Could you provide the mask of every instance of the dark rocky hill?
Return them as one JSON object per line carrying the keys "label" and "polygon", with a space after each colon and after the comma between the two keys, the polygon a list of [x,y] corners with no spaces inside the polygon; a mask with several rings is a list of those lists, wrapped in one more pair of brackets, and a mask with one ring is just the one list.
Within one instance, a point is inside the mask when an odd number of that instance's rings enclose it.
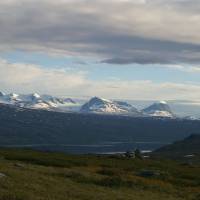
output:
{"label": "dark rocky hill", "polygon": [[153,152],[154,155],[159,155],[164,157],[173,158],[188,158],[199,157],[200,153],[200,134],[193,134],[180,141],[177,141],[171,144],[160,148]]}
{"label": "dark rocky hill", "polygon": [[71,113],[62,113],[40,110],[34,110],[21,108],[0,104],[0,146],[5,145],[27,145],[40,144],[44,145],[49,144],[56,144],[54,145],[64,144],[73,145],[78,144],[82,145],[95,144],[107,144],[107,142],[119,143],[122,142],[139,142],[136,144],[141,144],[145,142],[149,144],[156,143],[171,143],[174,141],[182,139],[192,133],[200,130],[200,121],[196,120],[191,120],[148,118],[138,117],[116,116],[89,114]]}

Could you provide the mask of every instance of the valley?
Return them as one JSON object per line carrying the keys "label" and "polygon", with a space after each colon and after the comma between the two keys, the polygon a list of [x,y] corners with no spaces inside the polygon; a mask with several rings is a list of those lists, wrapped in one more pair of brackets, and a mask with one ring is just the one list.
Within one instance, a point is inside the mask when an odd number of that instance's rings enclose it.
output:
{"label": "valley", "polygon": [[27,147],[31,146],[38,149],[75,153],[100,153],[119,152],[133,149],[137,147],[141,148],[141,150],[153,150],[167,144],[184,138],[196,132],[200,129],[200,121],[198,120],[179,119],[146,117],[135,117],[116,115],[107,115],[91,113],[70,113],[56,112],[43,110],[22,108],[11,105],[0,104],[0,146],[12,146]]}

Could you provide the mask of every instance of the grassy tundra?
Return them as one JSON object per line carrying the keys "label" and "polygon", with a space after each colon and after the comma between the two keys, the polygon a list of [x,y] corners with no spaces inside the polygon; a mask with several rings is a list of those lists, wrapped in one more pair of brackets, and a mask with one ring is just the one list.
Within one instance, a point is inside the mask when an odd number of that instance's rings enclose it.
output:
{"label": "grassy tundra", "polygon": [[197,165],[189,165],[173,161],[161,160],[152,160],[148,159],[144,160],[121,158],[106,156],[84,155],[86,156],[68,155],[57,153],[45,153],[28,150],[14,150],[0,149],[0,200],[89,200],[94,200],[115,200],[119,199],[124,200],[173,200],[200,200],[200,167]]}

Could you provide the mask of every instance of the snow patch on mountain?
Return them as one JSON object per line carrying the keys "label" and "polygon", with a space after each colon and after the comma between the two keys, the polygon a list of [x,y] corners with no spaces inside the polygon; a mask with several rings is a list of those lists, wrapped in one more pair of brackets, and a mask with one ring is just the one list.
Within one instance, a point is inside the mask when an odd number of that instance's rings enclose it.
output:
{"label": "snow patch on mountain", "polygon": [[7,94],[0,92],[0,103],[15,105],[19,107],[23,107],[27,108],[36,109],[56,110],[58,109],[59,111],[63,110],[67,111],[68,110],[72,111],[74,106],[75,107],[79,106],[76,102],[69,98],[61,98],[55,97],[48,95],[40,95],[36,93],[30,94],[24,95],[26,94],[14,94],[16,93]]}
{"label": "snow patch on mountain", "polygon": [[144,109],[143,110],[144,113],[151,116],[156,117],[167,117],[171,118],[175,117],[175,116],[171,109],[167,103],[168,102],[162,101],[158,102],[157,102]]}
{"label": "snow patch on mountain", "polygon": [[82,106],[80,111],[86,113],[93,113],[110,114],[126,114],[138,116],[142,114],[135,108],[131,105],[125,102],[117,101],[113,101],[97,97],[94,97],[92,98]]}
{"label": "snow patch on mountain", "polygon": [[[144,105],[140,106],[140,109],[136,109],[132,104],[134,102],[129,103],[122,101],[110,100],[102,98],[96,97],[91,98],[90,100],[86,102],[86,99],[75,99],[75,101],[70,98],[62,98],[49,95],[45,94],[46,95],[41,95],[37,93],[27,94],[19,94],[13,93],[7,94],[0,91],[0,103],[14,105],[20,108],[39,109],[43,109],[52,111],[65,112],[91,113],[104,114],[119,115],[123,115],[137,117],[150,117],[173,118],[177,118],[189,120],[199,120],[199,117],[193,117],[189,115],[179,117],[173,113],[170,107],[166,101],[162,101],[154,103],[143,110]],[[137,108],[140,102],[142,105],[142,101],[137,103]],[[172,107],[174,111],[174,107],[172,106]],[[151,103],[153,102],[148,102]]]}

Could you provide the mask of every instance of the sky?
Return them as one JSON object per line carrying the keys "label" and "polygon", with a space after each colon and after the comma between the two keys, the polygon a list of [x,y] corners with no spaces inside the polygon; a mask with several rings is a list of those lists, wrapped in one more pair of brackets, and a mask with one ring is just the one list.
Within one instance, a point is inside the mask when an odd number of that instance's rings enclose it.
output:
{"label": "sky", "polygon": [[57,96],[80,97],[89,97],[96,96],[114,99],[151,100],[192,100],[196,101],[200,99],[200,0],[75,0],[0,0],[0,91],[8,93],[12,92],[19,93],[30,93],[49,94]]}

